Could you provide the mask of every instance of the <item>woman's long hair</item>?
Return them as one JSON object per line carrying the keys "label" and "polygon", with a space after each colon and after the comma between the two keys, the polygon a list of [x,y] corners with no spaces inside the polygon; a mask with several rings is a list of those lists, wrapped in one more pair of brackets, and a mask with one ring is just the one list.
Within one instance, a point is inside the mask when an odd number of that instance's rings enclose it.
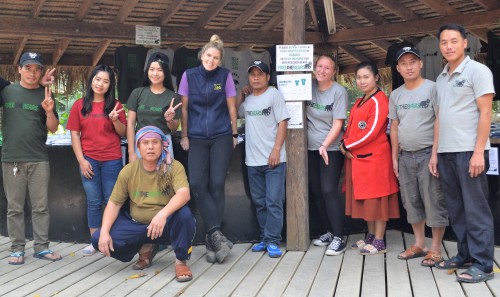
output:
{"label": "woman's long hair", "polygon": [[143,84],[141,84],[145,87],[151,85],[151,82],[149,78],[148,73],[150,67],[153,62],[158,62],[158,63],[162,69],[164,74],[163,86],[167,89],[172,90],[174,90],[171,75],[169,68],[169,57],[164,54],[160,52],[159,52],[152,53],[147,62],[147,66],[143,76]]}
{"label": "woman's long hair", "polygon": [[83,106],[81,112],[84,116],[91,113],[92,109],[92,105],[94,98],[94,92],[92,88],[92,83],[96,75],[100,72],[107,72],[109,76],[109,82],[110,84],[108,90],[103,97],[105,97],[104,110],[106,116],[109,116],[109,114],[114,108],[116,103],[115,94],[115,76],[113,70],[107,65],[102,64],[95,67],[91,73],[86,87],[86,91],[83,100]]}

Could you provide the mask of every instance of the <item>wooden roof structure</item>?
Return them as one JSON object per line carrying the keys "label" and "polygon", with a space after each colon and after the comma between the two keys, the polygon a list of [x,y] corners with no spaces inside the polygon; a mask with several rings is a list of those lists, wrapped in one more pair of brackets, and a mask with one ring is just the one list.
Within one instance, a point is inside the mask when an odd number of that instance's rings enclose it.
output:
{"label": "wooden roof structure", "polygon": [[[181,46],[197,47],[207,42],[213,33],[219,34],[227,47],[260,50],[283,41],[283,0],[2,0],[0,4],[0,65],[16,65],[22,52],[30,50],[41,52],[45,57],[47,64],[55,66],[91,66],[101,63],[113,64],[113,55],[116,48],[122,45],[135,46],[135,25],[161,26],[162,41],[161,46],[177,48]],[[317,51],[336,52],[341,73],[352,72],[354,65],[363,60],[372,60],[383,66],[387,49],[392,41],[404,39],[416,42],[427,34],[435,34],[438,27],[445,23],[460,23],[483,41],[487,41],[486,32],[493,29],[500,36],[500,0],[300,0],[296,1],[303,1],[306,8],[306,22],[305,33],[306,43],[315,44]],[[331,35],[327,33],[324,1],[333,1],[337,33]]]}

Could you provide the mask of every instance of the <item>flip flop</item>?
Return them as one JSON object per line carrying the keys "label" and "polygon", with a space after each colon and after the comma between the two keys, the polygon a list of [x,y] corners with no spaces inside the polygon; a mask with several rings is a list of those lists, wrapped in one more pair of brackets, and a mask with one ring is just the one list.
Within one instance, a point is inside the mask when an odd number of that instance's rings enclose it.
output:
{"label": "flip flop", "polygon": [[62,258],[60,255],[56,258],[50,258],[45,256],[50,255],[55,255],[55,253],[49,249],[47,249],[35,254],[34,255],[35,259],[36,258],[45,260],[54,262],[57,261],[61,260]]}
{"label": "flip flop", "polygon": [[[454,269],[465,269],[469,268],[472,264],[469,262],[465,262],[460,260],[455,256],[451,258],[438,263],[436,263],[434,267],[445,270]],[[440,264],[442,263],[443,265]]]}
{"label": "flip flop", "polygon": [[[423,249],[417,246],[410,246],[409,248],[399,254],[398,254],[397,258],[401,260],[407,260],[420,257],[423,257],[427,255],[427,252],[424,252]],[[403,254],[407,256],[403,256],[400,254]]]}
{"label": "flip flop", "polygon": [[[10,255],[10,257],[14,257],[17,258],[17,261],[15,262],[9,260],[8,264],[13,265],[20,265],[24,264],[24,258],[25,252],[20,251],[18,252],[12,252]],[[22,256],[22,260],[20,262],[19,260]]]}
{"label": "flip flop", "polygon": [[[474,266],[470,266],[467,270],[460,273],[457,277],[457,281],[461,282],[470,283],[474,283],[483,282],[494,278],[494,272],[486,273]],[[468,275],[472,278],[465,278],[460,276],[463,275]]]}
{"label": "flip flop", "polygon": [[[186,282],[192,280],[192,273],[189,267],[184,263],[180,263],[175,265],[176,280],[179,282]],[[182,276],[188,276],[186,277],[180,277]]]}

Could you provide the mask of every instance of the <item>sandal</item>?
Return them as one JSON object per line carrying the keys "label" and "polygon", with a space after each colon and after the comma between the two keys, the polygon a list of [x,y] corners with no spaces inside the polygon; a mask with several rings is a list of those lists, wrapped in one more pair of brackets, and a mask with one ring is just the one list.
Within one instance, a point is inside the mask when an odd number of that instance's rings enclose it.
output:
{"label": "sandal", "polygon": [[445,270],[452,269],[466,269],[470,267],[471,267],[472,263],[470,262],[461,261],[461,260],[456,257],[458,256],[455,256],[451,258],[435,264],[436,268]]}
{"label": "sandal", "polygon": [[9,260],[8,264],[13,265],[20,265],[24,264],[24,258],[25,252],[20,251],[18,252],[12,252],[10,255],[11,258],[16,258],[16,261]]}
{"label": "sandal", "polygon": [[363,255],[373,255],[385,253],[387,252],[387,249],[384,248],[384,249],[379,250],[374,246],[371,244],[367,244],[360,250],[360,254]]}
{"label": "sandal", "polygon": [[423,250],[423,249],[417,246],[410,246],[409,248],[402,252],[397,256],[398,259],[403,260],[407,260],[415,258],[422,257],[426,256],[428,253],[424,251]]}
{"label": "sandal", "polygon": [[[444,260],[440,253],[432,251],[429,251],[426,256],[425,256],[421,262],[421,266],[428,267],[432,267],[436,266],[436,264],[441,262],[444,261]],[[430,261],[431,263],[426,262],[426,261]]]}
{"label": "sandal", "polygon": [[[461,282],[472,283],[485,282],[483,281],[489,280],[494,278],[494,272],[486,273],[474,266],[470,266],[466,271],[460,273],[457,277],[457,281]],[[460,276],[462,275],[467,275],[471,277],[469,278],[465,278]]]}
{"label": "sandal", "polygon": [[[189,267],[184,263],[180,263],[175,265],[176,280],[179,282],[186,282],[192,280],[192,273]],[[186,276],[187,277],[182,277],[182,276]]]}
{"label": "sandal", "polygon": [[[55,253],[49,249],[47,249],[33,255],[36,258],[54,262],[62,259],[62,255],[61,257],[60,255]],[[47,256],[50,255],[50,257]]]}
{"label": "sandal", "polygon": [[152,261],[155,256],[158,252],[160,247],[156,244],[154,244],[152,248],[149,252],[144,252],[146,253],[139,254],[139,258],[137,262],[132,266],[132,269],[137,270],[142,270],[151,266],[152,265]]}
{"label": "sandal", "polygon": [[360,250],[367,244],[371,244],[375,238],[376,237],[372,234],[368,233],[366,238],[361,240],[356,241],[356,242],[351,245],[351,249],[356,250]]}

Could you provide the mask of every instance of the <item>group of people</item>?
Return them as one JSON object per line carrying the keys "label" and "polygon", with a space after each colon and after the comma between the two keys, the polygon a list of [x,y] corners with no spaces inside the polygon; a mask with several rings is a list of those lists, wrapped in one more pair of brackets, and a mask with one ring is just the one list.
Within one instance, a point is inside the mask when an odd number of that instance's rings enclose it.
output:
{"label": "group of people", "polygon": [[[177,281],[190,281],[192,274],[185,261],[189,259],[196,222],[187,204],[192,194],[203,220],[207,263],[222,263],[234,245],[221,231],[225,204],[224,183],[232,152],[238,141],[237,117],[245,118],[246,160],[251,198],[255,207],[261,240],[251,248],[255,252],[266,252],[271,257],[280,257],[286,170],[285,140],[289,116],[283,95],[269,84],[270,70],[266,63],[254,60],[248,67],[248,85],[237,94],[230,70],[220,67],[224,52],[222,41],[215,34],[200,52],[201,65],[186,71],[182,76],[177,94],[173,92],[168,56],[155,52],[147,62],[143,86],[134,90],[127,101],[128,115],[126,120],[124,108],[115,98],[115,80],[112,68],[100,64],[91,73],[84,97],[73,104],[67,125],[87,198],[88,227],[93,242],[82,251],[84,255],[93,255],[97,251],[123,261],[130,261],[139,253],[134,269],[143,269],[151,265],[160,245],[171,244],[176,256],[175,268]],[[458,25],[444,25],[439,30],[440,49],[447,63],[435,83],[421,77],[422,62],[418,50],[410,47],[401,49],[396,55],[397,69],[406,82],[387,97],[377,84],[380,77],[375,63],[362,61],[355,69],[356,83],[363,93],[350,110],[346,129],[348,98],[346,90],[335,81],[336,65],[332,56],[321,55],[315,65],[312,100],[307,103],[308,168],[310,196],[326,232],[312,243],[326,247],[326,255],[339,255],[347,249],[343,234],[344,215],[366,220],[368,232],[366,237],[350,246],[364,256],[387,252],[384,236],[387,220],[400,217],[397,195],[399,191],[415,236],[415,243],[397,256],[403,260],[423,256],[422,265],[441,269],[468,268],[457,276],[462,282],[479,282],[493,278],[493,220],[488,204],[488,191],[485,173],[488,167],[489,131],[492,100],[494,92],[492,75],[488,68],[464,56],[467,45],[464,28]],[[8,205],[8,230],[12,243],[9,265],[24,264],[24,200],[28,189],[31,197],[35,257],[52,261],[60,260],[61,256],[48,248],[48,196],[49,164],[45,143],[48,131],[57,130],[58,117],[50,90],[41,86],[53,81],[53,71],[42,77],[43,61],[38,53],[24,53],[19,66],[20,83],[0,82],[3,117],[2,169]],[[457,237],[458,255],[444,261],[440,248],[448,218]],[[173,156],[171,134],[182,122],[181,147],[189,152],[187,171]],[[129,165],[123,166],[119,139],[127,136]],[[339,192],[339,180],[345,167],[345,207]],[[432,228],[432,245],[427,248],[424,233],[426,224]],[[390,120],[390,142],[386,134]]]}
{"label": "group of people", "polygon": [[[350,112],[346,130],[342,130],[346,108],[345,90],[333,81],[335,65],[334,60],[325,56],[320,56],[315,69],[316,80],[313,86],[313,100],[308,104],[309,178],[310,196],[317,206],[320,218],[327,232],[314,241],[315,246],[328,246],[325,253],[329,255],[338,255],[346,249],[342,234],[342,222],[344,214],[337,187],[343,162],[345,162],[345,214],[366,220],[368,229],[367,237],[351,245],[363,255],[372,255],[387,252],[384,236],[387,220],[400,217],[397,196],[398,190],[416,241],[396,257],[402,260],[423,257],[421,265],[441,269],[467,269],[458,274],[457,280],[463,282],[481,282],[493,278],[493,250],[494,246],[493,219],[488,203],[488,188],[486,174],[488,167],[489,134],[494,90],[492,73],[486,66],[472,60],[465,53],[467,42],[465,29],[460,25],[448,24],[440,27],[438,34],[441,52],[447,63],[435,82],[422,78],[421,71],[423,64],[417,48],[403,47],[396,55],[397,69],[404,79],[404,84],[393,91],[388,99],[378,86],[379,75],[376,65],[370,62],[361,62],[355,69],[356,82],[364,95],[355,102]],[[445,261],[441,254],[441,245],[446,226],[450,223],[457,238],[458,254]],[[432,229],[432,242],[430,247],[425,246],[425,225]],[[390,118],[390,142],[386,132]],[[345,158],[339,157],[340,152]]]}

